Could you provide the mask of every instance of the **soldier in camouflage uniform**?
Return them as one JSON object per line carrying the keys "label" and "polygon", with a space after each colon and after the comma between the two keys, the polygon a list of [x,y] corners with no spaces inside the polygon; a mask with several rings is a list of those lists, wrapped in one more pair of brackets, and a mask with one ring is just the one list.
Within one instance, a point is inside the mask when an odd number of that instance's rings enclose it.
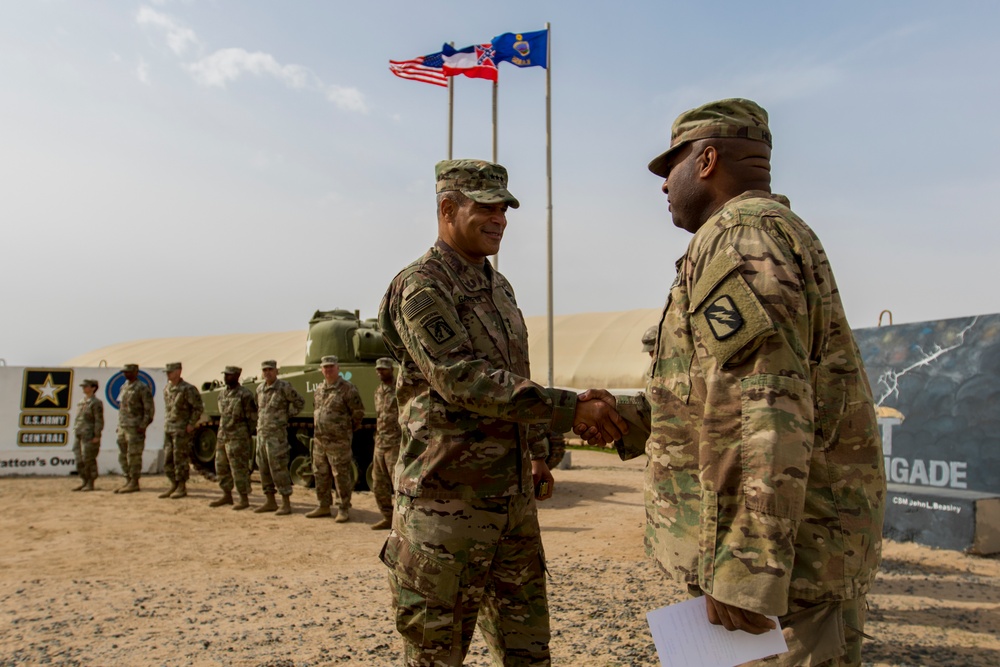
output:
{"label": "soldier in camouflage uniform", "polygon": [[[261,482],[266,498],[265,504],[255,509],[255,514],[276,511],[276,515],[291,515],[290,497],[292,493],[292,483],[288,468],[290,452],[287,431],[289,420],[300,412],[304,406],[304,400],[288,382],[277,379],[277,363],[273,360],[266,360],[261,365],[264,382],[257,386],[256,396],[258,408],[257,434],[258,440],[257,461],[261,476]],[[275,491],[282,495],[282,504],[280,510],[275,501]]]}
{"label": "soldier in camouflage uniform", "polygon": [[[253,453],[253,442],[251,433],[256,427],[258,419],[257,404],[253,393],[239,382],[242,368],[228,365],[224,371],[225,388],[219,393],[218,402],[220,416],[215,459],[216,474],[224,496],[209,503],[210,507],[220,507],[224,505],[233,505],[233,510],[242,510],[249,507],[249,494],[251,489],[250,472]],[[232,493],[234,482],[240,497],[239,503],[234,504]]]}
{"label": "soldier in camouflage uniform", "polygon": [[81,484],[72,491],[94,491],[94,483],[98,476],[96,459],[99,453],[101,436],[104,427],[103,412],[103,403],[96,396],[98,381],[86,378],[81,384],[84,394],[77,406],[77,412],[74,424],[75,441],[73,449]]}
{"label": "soldier in camouflage uniform", "polygon": [[654,325],[646,330],[641,338],[642,346],[642,352],[648,354],[652,359],[654,356],[654,351],[657,333],[658,333],[658,327]]}
{"label": "soldier in camouflage uniform", "polygon": [[335,482],[338,498],[338,512],[335,521],[342,523],[349,521],[353,483],[351,478],[352,444],[353,433],[361,427],[364,411],[364,407],[356,387],[339,376],[339,360],[335,355],[321,357],[321,370],[324,376],[324,383],[316,387],[314,394],[314,436],[312,446],[312,462],[318,503],[318,507],[306,514],[307,518],[331,516],[332,488]]}
{"label": "soldier in camouflage uniform", "polygon": [[203,403],[199,392],[195,387],[181,378],[182,365],[179,361],[166,364],[168,383],[164,390],[165,415],[164,438],[165,473],[171,484],[170,488],[157,497],[179,499],[187,496],[186,482],[189,478],[190,466],[190,452],[197,423],[203,412]]}
{"label": "soldier in camouflage uniform", "polygon": [[[778,615],[790,652],[761,662],[768,665],[860,665],[866,596],[879,566],[885,493],[883,461],[871,391],[826,254],[817,236],[789,207],[788,199],[770,193],[771,138],[764,109],[747,100],[733,99],[711,103],[682,114],[674,124],[670,149],[650,163],[650,171],[664,178],[674,224],[694,234],[686,253],[677,263],[677,275],[661,319],[647,390],[638,400],[619,399],[618,408],[636,420],[651,419],[646,486],[647,549],[665,570],[694,595],[704,595],[710,622],[759,634],[773,626],[764,615]],[[625,458],[644,452],[635,428],[619,448]]]}
{"label": "soldier in camouflage uniform", "polygon": [[140,491],[139,480],[141,473],[146,430],[153,420],[155,410],[152,392],[149,386],[139,380],[139,368],[137,364],[126,364],[122,370],[126,380],[119,396],[119,410],[117,434],[117,441],[119,449],[119,463],[127,482],[114,493],[131,493]]}
{"label": "soldier in camouflage uniform", "polygon": [[400,364],[397,394],[403,430],[396,472],[396,503],[392,528],[380,556],[389,569],[397,626],[404,640],[406,666],[462,665],[477,622],[496,662],[506,665],[549,665],[549,624],[542,549],[533,485],[546,486],[539,499],[550,497],[554,481],[544,461],[543,436],[547,427],[564,433],[576,422],[596,424],[611,437],[621,433],[616,414],[605,402],[577,402],[575,393],[543,387],[530,381],[526,328],[509,283],[485,259],[499,250],[508,206],[519,206],[506,187],[507,175],[504,167],[479,160],[449,160],[437,164],[438,241],[427,253],[396,276],[382,301],[379,320],[389,350]]}
{"label": "soldier in camouflage uniform", "polygon": [[377,422],[376,428],[372,478],[373,482],[372,491],[383,518],[371,527],[375,530],[390,529],[393,511],[393,476],[399,452],[401,433],[393,365],[390,358],[384,357],[376,360],[376,372],[381,380],[375,391],[374,398]]}

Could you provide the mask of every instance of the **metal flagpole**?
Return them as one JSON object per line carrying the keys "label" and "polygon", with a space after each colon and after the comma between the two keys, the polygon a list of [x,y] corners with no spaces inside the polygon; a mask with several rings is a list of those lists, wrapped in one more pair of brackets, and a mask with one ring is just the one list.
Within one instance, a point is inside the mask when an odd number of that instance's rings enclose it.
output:
{"label": "metal flagpole", "polygon": [[[454,77],[448,77],[448,92],[449,96],[448,119],[448,140],[447,159],[453,159],[453,126],[454,104]],[[454,48],[454,41],[449,44]]]}
{"label": "metal flagpole", "polygon": [[[498,161],[498,133],[497,129],[498,105],[498,81],[494,81],[492,89],[492,161],[495,165]],[[493,258],[493,268],[499,270],[499,252]]]}
{"label": "metal flagpole", "polygon": [[548,351],[548,386],[552,387],[554,383],[554,326],[553,303],[553,215],[552,192],[551,105],[552,36],[550,22],[545,23],[547,48],[546,61],[546,155],[547,177],[547,240],[548,290],[547,299]]}

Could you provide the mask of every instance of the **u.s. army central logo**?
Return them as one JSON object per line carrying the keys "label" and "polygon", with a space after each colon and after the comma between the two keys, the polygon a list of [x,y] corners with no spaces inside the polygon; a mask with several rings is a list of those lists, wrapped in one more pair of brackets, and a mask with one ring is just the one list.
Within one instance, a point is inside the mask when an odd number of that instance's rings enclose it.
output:
{"label": "u.s. army central logo", "polygon": [[716,339],[721,341],[733,335],[742,327],[744,320],[731,297],[723,295],[706,307],[705,314],[706,321]]}
{"label": "u.s. army central logo", "polygon": [[69,408],[72,379],[72,369],[26,369],[24,378],[21,410],[65,410]]}
{"label": "u.s. army central logo", "polygon": [[430,336],[434,339],[436,343],[441,344],[454,337],[455,333],[449,325],[445,322],[444,318],[439,315],[432,318],[423,325]]}

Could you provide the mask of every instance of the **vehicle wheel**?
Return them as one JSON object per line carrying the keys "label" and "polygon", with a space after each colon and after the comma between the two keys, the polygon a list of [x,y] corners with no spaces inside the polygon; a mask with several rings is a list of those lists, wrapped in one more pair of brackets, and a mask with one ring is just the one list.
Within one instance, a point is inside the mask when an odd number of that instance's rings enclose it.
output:
{"label": "vehicle wheel", "polygon": [[298,455],[293,458],[289,467],[289,471],[293,484],[307,488],[314,487],[314,477],[310,457],[306,455]]}
{"label": "vehicle wheel", "polygon": [[193,441],[191,454],[194,459],[203,464],[214,464],[217,444],[217,435],[214,429],[204,427],[197,432]]}
{"label": "vehicle wheel", "polygon": [[352,490],[356,487],[359,475],[359,469],[356,461],[352,457],[350,469],[351,479],[351,486]]}
{"label": "vehicle wheel", "polygon": [[374,461],[368,467],[366,473],[366,480],[369,490],[374,489],[374,477],[373,479],[374,471]]}

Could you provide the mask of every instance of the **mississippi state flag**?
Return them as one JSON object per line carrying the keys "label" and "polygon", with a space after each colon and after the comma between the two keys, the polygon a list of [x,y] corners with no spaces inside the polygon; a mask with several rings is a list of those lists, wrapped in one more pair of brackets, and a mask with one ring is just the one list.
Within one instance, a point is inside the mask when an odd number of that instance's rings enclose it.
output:
{"label": "mississippi state flag", "polygon": [[497,82],[497,67],[495,59],[495,51],[491,43],[487,43],[468,47],[458,50],[446,44],[442,47],[443,72],[450,77],[461,74],[471,78],[481,78]]}

